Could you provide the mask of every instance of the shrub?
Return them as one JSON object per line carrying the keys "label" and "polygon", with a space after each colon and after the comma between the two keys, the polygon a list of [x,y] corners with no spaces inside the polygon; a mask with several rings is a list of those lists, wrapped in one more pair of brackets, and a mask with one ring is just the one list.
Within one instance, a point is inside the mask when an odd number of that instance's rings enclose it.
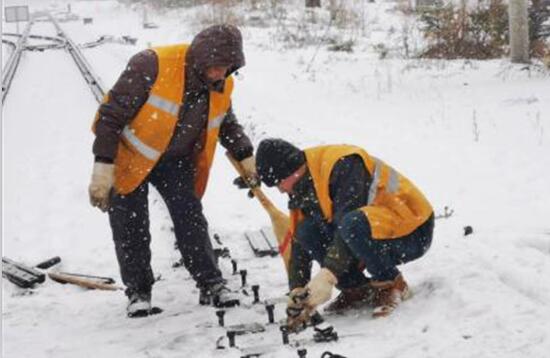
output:
{"label": "shrub", "polygon": [[[491,0],[485,1],[481,0],[474,8],[468,9],[464,4],[458,7],[451,4],[444,7],[426,10],[421,13],[424,34],[430,43],[427,50],[420,56],[430,58],[444,58],[451,59],[462,58],[485,59],[499,57],[505,54],[508,48],[509,37],[508,18],[508,6],[501,0]],[[529,8],[529,33],[531,49],[531,56],[540,57],[544,56],[545,41],[550,35],[550,27],[547,23],[550,17],[550,6],[548,0],[531,0]]]}
{"label": "shrub", "polygon": [[507,30],[508,23],[507,8],[501,0],[490,0],[487,5],[480,2],[473,10],[468,10],[464,4],[458,7],[451,4],[444,7],[427,10],[421,14],[421,20],[424,26],[423,30],[425,36],[431,43],[428,48],[421,56],[429,58],[444,58],[448,59],[465,58],[485,59],[501,56],[504,52],[504,48],[508,41]]}

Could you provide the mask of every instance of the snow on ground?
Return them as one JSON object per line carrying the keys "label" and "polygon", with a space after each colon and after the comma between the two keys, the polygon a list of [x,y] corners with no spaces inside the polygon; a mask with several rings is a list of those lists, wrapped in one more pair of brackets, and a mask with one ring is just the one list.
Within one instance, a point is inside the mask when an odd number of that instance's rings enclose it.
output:
{"label": "snow on ground", "polygon": [[[303,147],[331,143],[359,144],[408,176],[423,190],[439,213],[446,204],[456,211],[450,219],[438,221],[433,246],[425,257],[402,267],[415,295],[390,318],[374,321],[367,312],[353,312],[344,317],[328,317],[343,338],[337,343],[307,347],[309,357],[318,357],[325,349],[350,357],[546,357],[550,348],[550,227],[548,223],[550,158],[550,78],[535,67],[511,66],[506,60],[480,61],[427,61],[392,59],[379,60],[368,41],[379,41],[383,24],[397,21],[380,5],[370,3],[369,8],[381,18],[351,54],[333,53],[313,46],[292,50],[276,39],[276,28],[243,27],[247,65],[237,77],[233,107],[255,143],[266,137],[283,137]],[[107,217],[88,205],[87,187],[92,165],[90,125],[97,105],[67,53],[60,50],[25,53],[3,108],[3,256],[31,264],[56,255],[63,257],[62,270],[119,277]],[[85,291],[49,281],[31,291],[22,291],[3,279],[3,357],[240,357],[237,349],[215,351],[215,340],[225,332],[217,326],[214,309],[197,306],[198,293],[186,270],[170,268],[178,258],[165,206],[155,193],[151,197],[154,272],[161,277],[154,290],[154,302],[166,311],[160,315],[131,321],[124,316],[126,300],[122,292]],[[72,3],[74,13],[95,18],[92,26],[73,21],[61,25],[77,43],[93,41],[102,35],[139,37],[137,46],[110,44],[83,51],[109,89],[132,54],[148,46],[190,40],[197,26],[195,9],[149,15],[161,27],[152,31],[140,29],[140,9],[129,9],[112,1]],[[285,291],[284,271],[280,258],[255,259],[241,233],[270,224],[259,205],[229,184],[235,174],[219,149],[204,205],[213,232],[218,232],[241,267],[248,269],[250,283],[260,283],[262,297],[280,297]],[[239,346],[275,343],[271,357],[296,357],[296,350],[281,346],[277,327],[270,327],[268,333],[238,338]],[[261,306],[253,309],[237,308],[225,315],[227,324],[267,320]],[[240,284],[226,259],[220,263],[233,288]],[[53,25],[37,22],[32,34],[54,35]],[[271,189],[267,192],[282,209],[286,198]],[[475,234],[464,238],[462,231],[465,225],[472,225]],[[284,305],[276,306],[276,318],[283,318]]]}

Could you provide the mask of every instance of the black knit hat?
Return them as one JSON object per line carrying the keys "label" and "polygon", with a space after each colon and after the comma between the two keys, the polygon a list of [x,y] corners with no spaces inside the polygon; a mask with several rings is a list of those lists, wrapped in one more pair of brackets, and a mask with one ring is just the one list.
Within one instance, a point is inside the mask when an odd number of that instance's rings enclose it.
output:
{"label": "black knit hat", "polygon": [[288,177],[302,166],[306,161],[304,152],[290,143],[281,139],[265,139],[260,142],[257,150],[256,159],[256,167],[261,180],[269,187],[275,186],[282,180]]}

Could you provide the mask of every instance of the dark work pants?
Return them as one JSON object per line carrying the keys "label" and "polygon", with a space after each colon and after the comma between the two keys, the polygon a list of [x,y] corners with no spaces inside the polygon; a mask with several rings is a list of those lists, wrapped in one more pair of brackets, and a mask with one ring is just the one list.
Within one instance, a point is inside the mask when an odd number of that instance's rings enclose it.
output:
{"label": "dark work pants", "polygon": [[432,215],[429,219],[410,234],[403,237],[392,239],[385,239],[381,240],[372,238],[371,227],[367,218],[362,211],[356,210],[345,215],[341,221],[339,230],[336,239],[344,242],[356,259],[361,260],[365,265],[367,270],[371,275],[374,280],[381,281],[392,280],[399,275],[398,265],[414,260],[424,255],[431,245],[433,235],[434,223],[434,216]]}
{"label": "dark work pants", "polygon": [[[307,251],[311,258],[317,262],[322,266],[327,253],[327,250],[335,236],[335,226],[327,223],[319,223],[310,218],[307,218],[298,225],[296,232],[296,239],[302,248]],[[342,273],[338,273],[338,289],[344,289],[357,287],[370,281],[359,268],[359,260],[351,260],[345,266],[348,268]]]}
{"label": "dark work pants", "polygon": [[181,159],[165,156],[159,161],[145,181],[135,190],[131,193],[126,195],[113,195],[109,212],[109,217],[122,279],[127,288],[126,292],[129,296],[134,292],[150,294],[154,279],[150,263],[151,259],[148,200],[148,184],[151,183],[158,191],[165,202],[174,225],[177,246],[181,253],[184,265],[196,282],[198,287],[205,287],[223,281],[220,271],[216,263],[208,231],[207,221],[203,214],[201,201],[196,195],[194,189],[194,175],[195,171],[193,161],[187,158]]}

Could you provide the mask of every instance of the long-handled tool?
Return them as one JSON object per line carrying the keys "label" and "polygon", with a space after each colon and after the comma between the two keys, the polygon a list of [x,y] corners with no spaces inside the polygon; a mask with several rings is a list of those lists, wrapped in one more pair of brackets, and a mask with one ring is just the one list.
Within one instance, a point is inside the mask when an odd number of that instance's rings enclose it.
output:
{"label": "long-handled tool", "polygon": [[78,274],[61,272],[48,272],[48,276],[53,280],[60,283],[64,284],[68,283],[69,284],[77,285],[88,289],[111,290],[111,291],[124,289],[114,284],[114,280],[112,278],[96,276]]}
{"label": "long-handled tool", "polygon": [[279,246],[279,250],[288,272],[288,267],[291,251],[290,246],[283,252],[281,252],[281,247],[285,242],[288,235],[290,235],[290,221],[289,216],[277,208],[259,187],[250,185],[249,181],[245,174],[245,172],[240,163],[233,158],[227,151],[226,155],[239,174],[249,186],[251,191],[269,215],[271,220],[273,230]]}

